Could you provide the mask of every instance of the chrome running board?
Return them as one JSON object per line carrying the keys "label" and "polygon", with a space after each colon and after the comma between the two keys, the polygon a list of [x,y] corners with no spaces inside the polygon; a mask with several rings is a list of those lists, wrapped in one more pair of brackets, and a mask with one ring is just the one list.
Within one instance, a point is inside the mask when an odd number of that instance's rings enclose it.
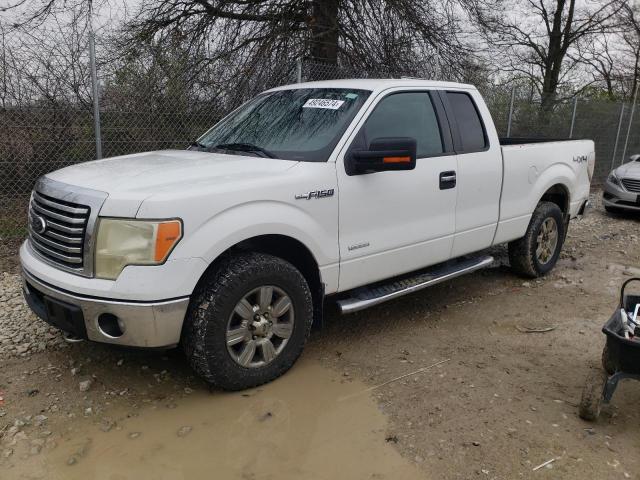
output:
{"label": "chrome running board", "polygon": [[460,260],[453,264],[448,264],[400,277],[395,279],[388,283],[379,282],[371,286],[356,289],[352,292],[354,296],[337,301],[340,311],[344,314],[356,312],[393,299],[418,291],[431,286],[490,266],[495,261],[492,256],[479,257]]}

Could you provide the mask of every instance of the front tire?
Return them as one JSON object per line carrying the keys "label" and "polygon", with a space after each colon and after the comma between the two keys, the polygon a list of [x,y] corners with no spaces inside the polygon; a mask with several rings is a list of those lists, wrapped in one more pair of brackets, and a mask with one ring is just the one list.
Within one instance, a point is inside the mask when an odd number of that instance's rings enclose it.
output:
{"label": "front tire", "polygon": [[211,272],[204,278],[193,297],[185,321],[182,337],[183,348],[194,370],[209,383],[226,390],[241,390],[257,386],[273,380],[291,368],[300,355],[308,338],[313,318],[312,297],[306,280],[294,266],[282,259],[266,254],[250,252],[227,257]]}
{"label": "front tire", "polygon": [[524,237],[518,240],[509,243],[508,248],[511,268],[517,273],[526,277],[535,278],[542,276],[549,272],[557,263],[566,233],[566,226],[561,209],[554,203],[541,201],[535,209]]}

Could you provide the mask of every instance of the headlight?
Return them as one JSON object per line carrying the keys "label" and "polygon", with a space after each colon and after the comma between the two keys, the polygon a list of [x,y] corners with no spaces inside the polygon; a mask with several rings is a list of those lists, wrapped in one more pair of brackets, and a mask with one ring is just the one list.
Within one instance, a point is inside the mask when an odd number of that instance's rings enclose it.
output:
{"label": "headlight", "polygon": [[615,185],[620,186],[620,182],[614,172],[611,172],[608,177],[608,181]]}
{"label": "headlight", "polygon": [[153,221],[110,219],[104,218],[99,221],[96,245],[95,268],[96,277],[107,279],[116,279],[126,265],[157,265],[163,263],[182,236],[182,225],[181,220]]}

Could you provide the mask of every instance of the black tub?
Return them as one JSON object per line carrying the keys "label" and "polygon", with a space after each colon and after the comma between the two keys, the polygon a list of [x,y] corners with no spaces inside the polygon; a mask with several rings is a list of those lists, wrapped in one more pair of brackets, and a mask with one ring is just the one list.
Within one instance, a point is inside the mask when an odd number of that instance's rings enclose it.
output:
{"label": "black tub", "polygon": [[640,303],[640,295],[627,295],[624,290],[632,282],[640,282],[640,278],[632,278],[622,285],[619,304],[611,318],[606,322],[602,330],[606,337],[606,343],[602,355],[602,363],[603,369],[591,369],[583,390],[581,401],[579,405],[579,416],[585,420],[590,421],[596,420],[599,416],[602,404],[609,404],[620,380],[627,379],[640,380],[640,333],[636,327],[636,340],[625,339],[620,309],[624,307],[627,312],[633,312],[636,304]]}
{"label": "black tub", "polygon": [[640,295],[629,295],[625,294],[625,290],[628,284],[635,281],[640,283],[640,278],[632,278],[624,283],[622,287],[619,307],[603,327],[602,331],[607,337],[605,350],[603,353],[603,366],[607,372],[611,374],[615,372],[622,371],[633,374],[640,374],[640,338],[636,338],[636,340],[626,339],[623,334],[623,328],[619,309],[624,307],[627,312],[633,312],[636,304],[640,303]]}

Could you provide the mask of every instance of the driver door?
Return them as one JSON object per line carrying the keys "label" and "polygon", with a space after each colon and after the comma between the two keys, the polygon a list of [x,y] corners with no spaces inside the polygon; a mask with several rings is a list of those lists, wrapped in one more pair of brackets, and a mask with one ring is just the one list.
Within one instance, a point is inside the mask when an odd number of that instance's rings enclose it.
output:
{"label": "driver door", "polygon": [[[422,89],[403,90],[382,93],[355,130],[349,146],[337,160],[337,168],[339,191],[339,229],[340,269],[339,290],[343,291],[441,262],[450,258],[455,230],[456,187],[455,183],[456,159],[443,107],[438,95]],[[367,149],[373,140],[385,137],[413,137],[417,143],[417,160],[415,170],[391,171],[347,175],[344,159],[354,149]]]}

